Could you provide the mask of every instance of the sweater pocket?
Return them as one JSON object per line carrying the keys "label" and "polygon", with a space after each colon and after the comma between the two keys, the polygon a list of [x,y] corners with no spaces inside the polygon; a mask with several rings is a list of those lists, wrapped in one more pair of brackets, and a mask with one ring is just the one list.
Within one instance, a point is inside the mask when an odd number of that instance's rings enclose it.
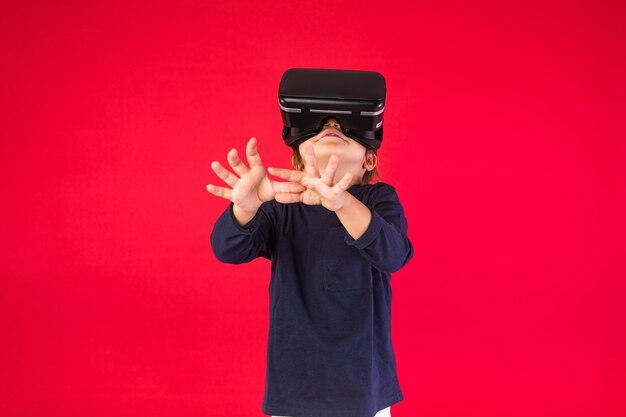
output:
{"label": "sweater pocket", "polygon": [[330,228],[324,242],[323,250],[324,258],[324,286],[326,291],[345,291],[372,288],[372,266],[358,251],[355,247],[350,246],[346,244],[344,238],[347,230],[342,226]]}

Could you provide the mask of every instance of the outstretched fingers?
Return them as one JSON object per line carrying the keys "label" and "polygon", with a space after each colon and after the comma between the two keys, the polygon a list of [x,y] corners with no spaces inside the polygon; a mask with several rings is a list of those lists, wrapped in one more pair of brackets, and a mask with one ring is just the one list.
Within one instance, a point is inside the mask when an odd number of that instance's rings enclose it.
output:
{"label": "outstretched fingers", "polygon": [[274,193],[301,193],[307,189],[303,185],[296,182],[280,182],[271,180],[271,182]]}
{"label": "outstretched fingers", "polygon": [[348,188],[352,180],[352,174],[346,173],[339,182],[332,187],[324,183],[321,179],[317,178],[306,178],[301,182],[305,186],[312,189],[325,199],[331,201],[336,200],[339,196],[342,193]]}
{"label": "outstretched fingers", "polygon": [[214,161],[211,165],[211,167],[216,174],[225,182],[233,188],[239,179],[239,178],[223,167],[218,161]]}
{"label": "outstretched fingers", "polygon": [[263,167],[260,155],[258,151],[256,138],[252,137],[248,142],[246,148],[246,154],[248,162],[250,167],[257,166]]}
{"label": "outstretched fingers", "polygon": [[319,178],[320,174],[317,167],[317,163],[314,151],[313,142],[307,141],[304,145],[305,172],[310,176]]}
{"label": "outstretched fingers", "polygon": [[219,197],[226,198],[224,199],[231,200],[232,198],[232,189],[231,189],[224,187],[220,187],[210,184],[209,183],[206,187],[209,192]]}
{"label": "outstretched fingers", "polygon": [[337,169],[338,163],[338,159],[336,155],[331,155],[328,162],[327,166],[321,178],[323,183],[329,186],[332,186],[332,182]]}
{"label": "outstretched fingers", "polygon": [[350,185],[353,177],[351,173],[347,172],[342,178],[339,182],[332,187],[332,189],[336,192],[342,192],[346,190]]}
{"label": "outstretched fingers", "polygon": [[268,167],[268,172],[272,175],[290,181],[299,182],[307,175],[301,171],[280,168]]}
{"label": "outstretched fingers", "polygon": [[227,158],[230,165],[237,175],[242,176],[249,171],[248,169],[238,156],[238,151],[234,148],[229,151]]}

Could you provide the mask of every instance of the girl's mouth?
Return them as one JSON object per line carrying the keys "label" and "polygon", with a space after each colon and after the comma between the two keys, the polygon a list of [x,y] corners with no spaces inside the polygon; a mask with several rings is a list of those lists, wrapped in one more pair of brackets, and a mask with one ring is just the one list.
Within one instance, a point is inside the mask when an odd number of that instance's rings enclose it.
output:
{"label": "girl's mouth", "polygon": [[327,129],[320,138],[321,139],[322,139],[328,136],[336,137],[341,139],[345,141],[345,138],[334,129],[330,128],[332,129]]}

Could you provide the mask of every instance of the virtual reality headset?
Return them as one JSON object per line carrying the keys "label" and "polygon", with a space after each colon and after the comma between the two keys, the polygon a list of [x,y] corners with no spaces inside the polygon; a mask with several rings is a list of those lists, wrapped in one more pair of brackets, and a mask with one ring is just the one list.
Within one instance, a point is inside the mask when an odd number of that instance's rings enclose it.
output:
{"label": "virtual reality headset", "polygon": [[294,147],[321,132],[326,121],[332,117],[339,122],[344,135],[357,141],[368,148],[376,149],[381,146],[383,129],[383,116],[386,94],[385,78],[379,72],[345,70],[293,68],[286,70],[281,79],[279,89],[279,104],[284,125],[282,135],[285,144]]}

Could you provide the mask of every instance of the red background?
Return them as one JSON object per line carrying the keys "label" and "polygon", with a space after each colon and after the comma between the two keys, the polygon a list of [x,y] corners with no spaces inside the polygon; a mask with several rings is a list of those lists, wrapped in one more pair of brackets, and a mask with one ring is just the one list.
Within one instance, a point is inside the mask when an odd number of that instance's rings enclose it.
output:
{"label": "red background", "polygon": [[393,337],[404,401],[391,409],[394,416],[626,416],[626,243],[626,190],[624,6],[600,1],[528,2],[340,2],[321,0],[312,2],[179,2],[163,3],[5,2],[0,13],[2,106],[1,177],[2,182],[0,324],[0,414],[7,416],[261,416],[268,317],[269,261],[261,260],[237,266],[218,263],[210,250],[209,232],[228,202],[207,193],[205,184],[221,182],[209,167],[213,159],[226,163],[226,152],[256,136],[265,165],[289,166],[290,150],[281,143],[277,90],[281,74],[291,66],[372,70],[385,74],[388,89],[384,140],[379,159],[383,179],[396,187],[406,211],[416,256],[393,279]]}

